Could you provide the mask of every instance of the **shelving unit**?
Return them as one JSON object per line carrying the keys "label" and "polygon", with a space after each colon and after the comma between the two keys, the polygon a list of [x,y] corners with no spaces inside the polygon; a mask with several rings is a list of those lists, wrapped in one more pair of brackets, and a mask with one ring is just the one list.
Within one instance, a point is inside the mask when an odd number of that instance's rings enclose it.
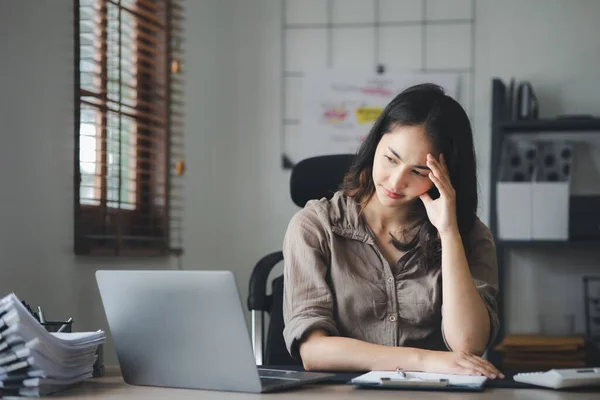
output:
{"label": "shelving unit", "polygon": [[[517,240],[499,240],[498,235],[497,192],[497,185],[499,174],[499,164],[504,142],[510,134],[518,134],[557,133],[578,132],[600,132],[600,118],[570,118],[527,120],[507,120],[506,99],[507,89],[504,83],[499,79],[492,79],[492,120],[491,127],[492,138],[490,178],[490,222],[489,227],[495,239],[498,259],[498,275],[500,290],[498,297],[500,326],[500,330],[493,345],[499,343],[504,337],[505,308],[504,295],[506,267],[505,263],[507,250],[514,248],[548,249],[553,248],[576,249],[600,249],[600,241],[575,241],[533,240],[529,241]],[[490,357],[493,362],[498,361],[498,355],[492,351]]]}

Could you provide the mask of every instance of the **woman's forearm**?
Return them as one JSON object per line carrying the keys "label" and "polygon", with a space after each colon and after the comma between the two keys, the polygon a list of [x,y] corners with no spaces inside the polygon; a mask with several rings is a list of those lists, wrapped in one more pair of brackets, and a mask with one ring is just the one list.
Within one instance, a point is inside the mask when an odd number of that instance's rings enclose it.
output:
{"label": "woman's forearm", "polygon": [[422,366],[422,359],[425,351],[415,348],[383,346],[349,338],[328,336],[324,331],[314,331],[302,343],[299,349],[305,370],[320,370],[325,371],[330,370],[343,371],[394,370],[398,368],[408,370],[420,370]]}
{"label": "woman's forearm", "polygon": [[490,330],[490,322],[488,312],[483,301],[476,288],[469,268],[460,234],[456,231],[441,236],[442,248],[442,261],[443,325],[445,338],[453,351],[462,351],[474,354],[482,354],[485,350],[488,341]]}

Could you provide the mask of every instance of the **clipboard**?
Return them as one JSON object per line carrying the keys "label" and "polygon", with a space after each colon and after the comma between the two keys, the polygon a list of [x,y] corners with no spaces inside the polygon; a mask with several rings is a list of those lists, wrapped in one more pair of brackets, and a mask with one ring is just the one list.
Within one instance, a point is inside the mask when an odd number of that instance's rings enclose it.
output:
{"label": "clipboard", "polygon": [[347,383],[365,388],[416,390],[467,391],[482,391],[487,378],[483,376],[475,376],[427,373],[419,372],[405,372],[398,370],[394,371],[372,371],[357,377]]}

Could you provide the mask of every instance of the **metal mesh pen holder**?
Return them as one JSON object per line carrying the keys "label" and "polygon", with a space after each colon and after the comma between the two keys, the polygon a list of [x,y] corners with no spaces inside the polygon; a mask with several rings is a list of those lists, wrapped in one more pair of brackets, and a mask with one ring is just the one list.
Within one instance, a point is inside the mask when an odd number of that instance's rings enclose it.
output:
{"label": "metal mesh pen holder", "polygon": [[62,328],[61,332],[69,333],[72,332],[72,326],[73,322],[72,320],[70,321],[46,321],[42,323],[41,323],[48,332],[57,332]]}

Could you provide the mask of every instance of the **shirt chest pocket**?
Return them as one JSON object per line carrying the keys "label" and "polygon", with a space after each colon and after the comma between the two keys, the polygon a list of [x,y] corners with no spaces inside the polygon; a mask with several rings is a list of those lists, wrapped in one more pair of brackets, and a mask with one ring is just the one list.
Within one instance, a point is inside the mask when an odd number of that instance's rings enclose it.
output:
{"label": "shirt chest pocket", "polygon": [[441,297],[437,285],[433,284],[427,280],[412,280],[399,283],[397,287],[398,309],[398,314],[401,319],[412,325],[416,326],[429,325],[434,322],[441,319]]}

